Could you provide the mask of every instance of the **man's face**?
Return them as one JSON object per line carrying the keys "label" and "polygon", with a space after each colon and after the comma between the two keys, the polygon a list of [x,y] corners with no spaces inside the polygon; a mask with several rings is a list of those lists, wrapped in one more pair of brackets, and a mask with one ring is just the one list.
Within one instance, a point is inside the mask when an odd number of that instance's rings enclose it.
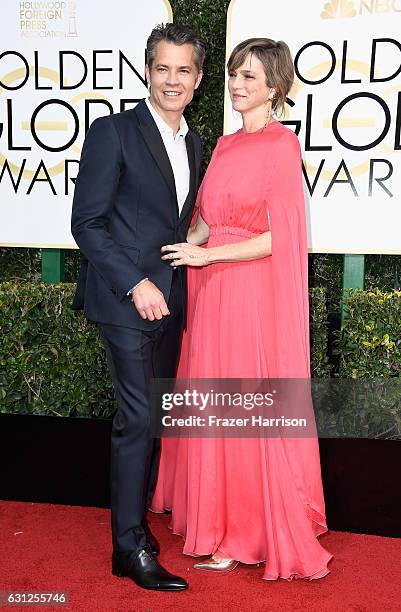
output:
{"label": "man's face", "polygon": [[151,70],[146,65],[146,77],[151,86],[150,98],[153,105],[160,114],[170,113],[182,113],[193,97],[194,91],[199,86],[202,76],[202,72],[198,73],[194,61],[194,49],[192,44],[176,45],[172,43],[162,41],[157,44],[155,56]]}

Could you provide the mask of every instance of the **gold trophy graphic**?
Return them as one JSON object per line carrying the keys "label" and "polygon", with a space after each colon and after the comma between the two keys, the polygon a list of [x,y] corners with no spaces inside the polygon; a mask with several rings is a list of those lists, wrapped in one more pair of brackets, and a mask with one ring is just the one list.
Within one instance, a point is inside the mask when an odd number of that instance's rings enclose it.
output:
{"label": "gold trophy graphic", "polygon": [[69,21],[69,29],[67,35],[67,37],[77,37],[78,35],[76,21],[76,6],[75,2],[69,2],[69,8],[70,12]]}

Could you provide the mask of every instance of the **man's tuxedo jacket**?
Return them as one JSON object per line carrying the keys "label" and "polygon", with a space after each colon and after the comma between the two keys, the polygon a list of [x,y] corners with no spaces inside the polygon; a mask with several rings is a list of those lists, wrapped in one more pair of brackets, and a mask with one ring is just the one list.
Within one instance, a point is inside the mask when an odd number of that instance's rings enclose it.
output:
{"label": "man's tuxedo jacket", "polygon": [[184,308],[186,297],[186,269],[180,267],[174,271],[167,261],[161,260],[161,246],[178,242],[185,242],[197,191],[202,151],[200,138],[191,130],[187,133],[186,142],[190,172],[190,186],[187,199],[179,216],[173,171],[159,131],[144,101],[140,101],[135,109],[96,119],[92,124],[85,139],[75,189],[71,225],[72,233],[83,255],[73,307],[77,309],[84,308],[88,320],[146,330],[155,329],[162,322],[142,320],[127,293],[140,280],[147,276],[163,293],[167,303],[173,274],[178,274],[182,283]]}

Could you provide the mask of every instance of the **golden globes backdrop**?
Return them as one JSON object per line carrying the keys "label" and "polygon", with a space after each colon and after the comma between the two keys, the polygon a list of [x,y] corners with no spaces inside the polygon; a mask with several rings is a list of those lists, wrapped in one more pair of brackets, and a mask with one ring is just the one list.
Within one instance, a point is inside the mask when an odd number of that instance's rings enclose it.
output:
{"label": "golden globes backdrop", "polygon": [[0,36],[0,245],[72,248],[76,246],[70,233],[70,219],[74,180],[77,175],[79,158],[86,129],[96,117],[130,108],[147,93],[144,75],[146,38],[156,24],[172,20],[171,8],[167,0],[73,0],[48,1],[8,0],[1,5]]}
{"label": "golden globes backdrop", "polygon": [[[232,0],[228,11],[227,30],[227,58],[235,45],[246,38],[262,36],[287,42],[294,57],[296,78],[289,96],[285,123],[297,133],[303,150],[305,190],[308,201],[308,219],[309,247],[312,252],[365,253],[401,253],[401,75],[401,0],[308,0],[297,2],[293,0]],[[225,110],[225,133],[231,133],[241,126],[240,116],[233,112],[226,87]]]}

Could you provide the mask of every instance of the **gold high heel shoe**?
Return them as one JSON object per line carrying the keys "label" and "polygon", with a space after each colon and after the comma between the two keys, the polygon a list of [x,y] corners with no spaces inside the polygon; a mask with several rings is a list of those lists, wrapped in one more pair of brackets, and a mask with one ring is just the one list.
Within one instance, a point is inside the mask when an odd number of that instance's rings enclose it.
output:
{"label": "gold high heel shoe", "polygon": [[203,562],[196,563],[192,566],[196,569],[218,572],[229,572],[233,570],[237,567],[239,562],[232,559],[224,559],[217,561],[211,556],[210,558]]}

